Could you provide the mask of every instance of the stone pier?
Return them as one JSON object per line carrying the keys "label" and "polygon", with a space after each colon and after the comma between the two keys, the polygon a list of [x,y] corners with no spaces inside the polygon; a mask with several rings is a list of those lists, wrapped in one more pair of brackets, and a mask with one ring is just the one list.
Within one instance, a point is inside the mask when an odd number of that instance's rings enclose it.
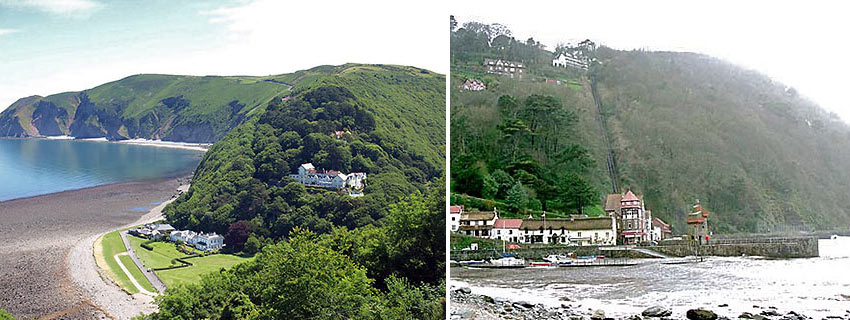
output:
{"label": "stone pier", "polygon": [[[712,240],[706,245],[702,245],[698,248],[700,255],[707,256],[760,256],[774,258],[810,258],[819,256],[818,245],[818,239],[815,237],[780,237],[776,238],[752,238],[732,239]],[[678,243],[655,246],[650,249],[667,255],[680,257],[687,256],[691,256],[695,254],[695,248],[683,241]]]}

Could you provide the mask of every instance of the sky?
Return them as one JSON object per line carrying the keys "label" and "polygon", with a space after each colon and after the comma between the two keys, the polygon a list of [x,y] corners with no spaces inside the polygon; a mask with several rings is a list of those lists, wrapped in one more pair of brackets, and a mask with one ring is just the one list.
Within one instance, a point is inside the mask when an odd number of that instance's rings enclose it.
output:
{"label": "sky", "polygon": [[185,1],[159,0],[132,1],[82,0],[0,0],[0,111],[20,98],[35,95],[43,96],[68,91],[79,91],[135,74],[150,73],[193,75],[266,75],[287,73],[326,64],[338,65],[350,62],[410,65],[446,74],[448,70],[447,8],[427,3],[402,3],[394,1],[374,1],[368,4],[350,1],[285,1],[269,0]]}
{"label": "sky", "polygon": [[703,1],[603,1],[553,1],[542,3],[490,1],[487,6],[476,2],[456,1],[450,11],[460,23],[472,20],[485,23],[500,23],[510,28],[515,38],[524,40],[531,36],[553,49],[557,43],[566,43],[588,38],[608,47],[626,50],[636,49],[695,52],[707,54],[764,74],[779,82],[793,87],[802,95],[817,103],[826,110],[836,113],[846,122],[850,121],[850,102],[847,78],[850,74],[850,19],[847,6],[840,1],[729,1],[725,0]]}

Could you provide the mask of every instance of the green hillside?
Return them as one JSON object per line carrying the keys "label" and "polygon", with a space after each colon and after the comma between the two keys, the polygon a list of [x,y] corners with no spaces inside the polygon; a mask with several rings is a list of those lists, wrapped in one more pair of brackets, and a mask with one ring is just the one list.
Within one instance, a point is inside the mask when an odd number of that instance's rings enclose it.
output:
{"label": "green hillside", "polygon": [[[239,125],[205,153],[188,191],[164,209],[167,220],[177,228],[225,234],[226,251],[257,255],[254,260],[203,277],[198,283],[170,288],[167,295],[157,300],[159,311],[150,319],[302,319],[322,317],[341,319],[445,319],[445,123],[445,76],[422,69],[383,65],[324,66],[270,80],[295,84],[288,100],[273,99],[244,124]],[[362,196],[352,196],[345,192],[304,186],[287,176],[307,161],[321,169],[368,174]]]}
{"label": "green hillside", "polygon": [[[272,100],[261,114],[238,127],[210,149],[199,164],[192,186],[187,193],[164,210],[169,221],[178,227],[225,233],[234,222],[251,220],[259,235],[274,238],[284,237],[295,226],[309,227],[313,231],[327,232],[334,226],[359,227],[374,224],[387,214],[387,205],[415,192],[424,191],[427,183],[437,178],[444,172],[445,110],[445,77],[422,69],[396,66],[345,65],[325,68],[331,74],[298,83],[289,101]],[[364,197],[353,198],[345,194],[306,189],[288,178],[303,163],[312,163],[318,168],[348,172],[365,172],[369,177]],[[340,139],[330,136],[335,131],[346,132]]]}
{"label": "green hillside", "polygon": [[[610,136],[620,190],[631,189],[646,196],[647,208],[682,232],[685,213],[697,198],[713,212],[711,223],[718,232],[767,232],[846,228],[850,225],[850,210],[845,207],[850,189],[850,131],[845,123],[785,86],[765,76],[704,55],[690,53],[622,51],[601,47],[594,53],[599,62],[586,73],[572,69],[556,68],[543,58],[555,56],[532,40],[516,40],[485,25],[473,23],[453,31],[451,108],[452,142],[452,191],[508,202],[510,184],[519,181],[522,187],[514,190],[512,199],[530,209],[541,207],[561,211],[577,211],[579,206],[566,200],[580,198],[576,193],[590,192],[598,204],[611,189],[604,135]],[[540,104],[528,104],[528,98],[536,96],[552,99],[555,110],[576,116],[560,127],[540,127],[531,131],[508,121],[520,119],[525,126],[532,119],[521,115]],[[484,73],[483,57],[517,60],[528,64],[528,74],[522,80]],[[508,145],[534,164],[530,177],[518,171],[514,161],[503,156]],[[571,144],[585,150],[592,164],[576,167],[575,158],[562,157]],[[489,85],[486,91],[462,91],[459,85],[467,78],[480,79]],[[590,79],[595,76],[603,110],[599,115],[590,88]],[[582,184],[569,174],[578,173],[593,189],[571,188]],[[505,113],[505,95],[517,101],[512,113]],[[543,149],[539,139],[557,140]],[[555,186],[555,194],[546,194],[548,185]],[[560,80],[561,84],[545,83],[545,79]],[[494,192],[487,197],[488,184]]]}
{"label": "green hillside", "polygon": [[263,106],[273,98],[284,95],[290,88],[291,82],[274,81],[275,78],[287,78],[287,75],[264,77],[254,77],[184,76],[145,74],[132,76],[79,92],[66,92],[45,97],[35,96],[21,99],[0,114],[0,136],[19,137],[68,135],[80,138],[90,138],[105,137],[112,140],[142,138],[189,142],[215,142],[231,129],[253,115],[253,111]]}

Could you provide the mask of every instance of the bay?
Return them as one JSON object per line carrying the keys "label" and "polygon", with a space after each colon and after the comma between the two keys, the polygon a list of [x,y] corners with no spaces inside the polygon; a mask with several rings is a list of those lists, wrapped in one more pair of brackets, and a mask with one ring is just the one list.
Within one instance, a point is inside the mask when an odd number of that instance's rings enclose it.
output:
{"label": "bay", "polygon": [[196,167],[203,152],[194,150],[126,144],[97,141],[36,139],[0,139],[0,201],[15,199],[115,183],[176,177],[191,173]]}

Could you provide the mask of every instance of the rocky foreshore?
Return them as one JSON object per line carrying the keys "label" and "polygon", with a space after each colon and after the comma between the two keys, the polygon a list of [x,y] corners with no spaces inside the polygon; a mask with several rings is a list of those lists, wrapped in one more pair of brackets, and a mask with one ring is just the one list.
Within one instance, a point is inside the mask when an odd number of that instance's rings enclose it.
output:
{"label": "rocky foreshore", "polygon": [[[683,316],[674,316],[671,309],[661,306],[650,306],[639,314],[615,317],[607,316],[605,310],[595,310],[584,307],[579,303],[563,298],[563,303],[558,307],[549,306],[522,301],[514,301],[472,293],[471,289],[466,287],[457,288],[452,287],[450,294],[451,304],[451,312],[450,319],[454,320],[467,319],[477,320],[490,319],[537,320],[668,320],[685,318],[691,320],[732,320],[727,316],[722,316],[710,310],[704,309],[690,309]],[[816,319],[794,311],[781,311],[775,307],[752,306],[758,312],[744,311],[736,314],[735,318],[754,320],[808,320]],[[834,315],[824,317],[820,320],[850,320],[850,310],[833,311]],[[718,305],[720,309],[728,305]]]}

